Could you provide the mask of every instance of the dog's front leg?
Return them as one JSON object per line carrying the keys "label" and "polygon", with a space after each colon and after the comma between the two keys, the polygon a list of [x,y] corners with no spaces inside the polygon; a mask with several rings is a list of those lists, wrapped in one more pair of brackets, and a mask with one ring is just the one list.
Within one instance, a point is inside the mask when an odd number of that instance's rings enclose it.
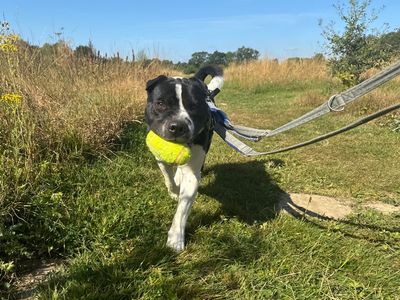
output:
{"label": "dog's front leg", "polygon": [[200,173],[205,157],[205,152],[201,146],[196,145],[192,147],[192,156],[187,165],[181,166],[179,167],[180,177],[180,189],[178,207],[168,234],[167,246],[178,252],[184,250],[184,244],[185,228],[188,217],[198,189],[201,175]]}
{"label": "dog's front leg", "polygon": [[179,195],[179,189],[174,179],[174,167],[160,161],[159,160],[158,165],[163,175],[165,180],[165,184],[171,197],[175,199],[177,199]]}

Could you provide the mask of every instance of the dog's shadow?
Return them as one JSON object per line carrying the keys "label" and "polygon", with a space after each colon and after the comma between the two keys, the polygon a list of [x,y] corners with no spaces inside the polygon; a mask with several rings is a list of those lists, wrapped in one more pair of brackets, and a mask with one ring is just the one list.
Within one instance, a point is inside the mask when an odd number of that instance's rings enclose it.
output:
{"label": "dog's shadow", "polygon": [[209,213],[193,212],[193,221],[198,224],[205,225],[210,224],[224,216],[229,218],[234,217],[243,222],[250,224],[257,222],[264,222],[270,219],[275,218],[276,214],[275,208],[280,194],[284,193],[266,172],[266,165],[269,161],[265,160],[263,161],[251,161],[243,163],[229,163],[212,166],[204,169],[203,174],[205,183],[199,189],[199,193],[215,199],[221,204],[219,209],[213,215],[209,215]]}
{"label": "dog's shadow", "polygon": [[358,229],[366,229],[391,232],[400,232],[398,227],[393,228],[389,227],[374,225],[367,222],[356,222],[345,219],[337,219],[323,215],[293,202],[289,194],[282,190],[267,172],[267,165],[282,165],[284,162],[277,160],[259,160],[242,163],[230,163],[215,165],[205,169],[203,173],[204,177],[208,183],[202,185],[199,190],[199,193],[215,199],[220,203],[220,207],[210,214],[210,211],[194,210],[192,220],[189,224],[189,232],[199,226],[206,226],[219,221],[224,217],[231,218],[236,218],[240,221],[249,224],[262,223],[275,218],[282,210],[292,216],[316,227],[322,229],[327,229],[329,226],[320,221],[329,221],[353,227],[352,229],[348,228],[336,229],[346,236],[358,239],[371,241],[388,244],[392,242],[380,237],[367,237],[361,233],[360,234],[351,232]]}

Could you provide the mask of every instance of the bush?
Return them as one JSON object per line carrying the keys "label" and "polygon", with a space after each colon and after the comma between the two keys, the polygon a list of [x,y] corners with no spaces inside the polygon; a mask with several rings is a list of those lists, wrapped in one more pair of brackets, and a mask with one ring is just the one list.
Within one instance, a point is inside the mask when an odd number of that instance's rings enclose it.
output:
{"label": "bush", "polygon": [[[326,39],[325,48],[328,59],[333,76],[338,78],[347,86],[355,85],[361,81],[361,75],[369,69],[374,67],[378,68],[390,60],[392,53],[391,48],[385,45],[382,38],[383,34],[376,29],[370,27],[373,21],[377,20],[377,13],[373,12],[369,15],[367,10],[372,0],[348,0],[347,6],[339,4],[335,5],[338,15],[344,26],[344,31],[340,32],[334,29],[334,23],[332,22],[323,28],[322,36]],[[322,27],[322,20],[320,24]]]}

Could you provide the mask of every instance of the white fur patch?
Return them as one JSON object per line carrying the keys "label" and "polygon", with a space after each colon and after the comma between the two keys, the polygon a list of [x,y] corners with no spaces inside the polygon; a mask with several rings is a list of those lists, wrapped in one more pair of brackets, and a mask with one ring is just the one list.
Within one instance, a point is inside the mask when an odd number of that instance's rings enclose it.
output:
{"label": "white fur patch", "polygon": [[202,146],[194,145],[192,148],[192,155],[188,164],[178,167],[180,189],[178,206],[170,228],[168,234],[167,245],[178,252],[184,250],[185,231],[186,223],[199,186],[201,174],[200,174],[206,154]]}
{"label": "white fur patch", "polygon": [[207,86],[209,90],[214,91],[216,88],[221,89],[223,85],[224,81],[224,78],[221,76],[217,76],[213,78],[212,79],[208,85],[209,86]]}
{"label": "white fur patch", "polygon": [[185,108],[184,108],[182,96],[182,85],[180,84],[176,84],[175,87],[176,94],[177,98],[179,101],[179,108],[178,118],[188,123],[188,127],[191,134],[193,134],[194,130],[194,127],[193,122]]}
{"label": "white fur patch", "polygon": [[172,166],[160,161],[157,161],[158,165],[163,175],[165,180],[165,184],[171,197],[177,199],[179,195],[179,188],[175,181],[173,177],[174,175],[174,170],[173,166]]}

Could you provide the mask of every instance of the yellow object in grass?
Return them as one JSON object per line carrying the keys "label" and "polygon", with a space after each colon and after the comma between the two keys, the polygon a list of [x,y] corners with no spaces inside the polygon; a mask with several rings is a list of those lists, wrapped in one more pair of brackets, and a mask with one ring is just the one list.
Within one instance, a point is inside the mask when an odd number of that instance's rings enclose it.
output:
{"label": "yellow object in grass", "polygon": [[149,149],[155,157],[159,160],[169,164],[182,165],[186,164],[190,160],[191,152],[190,148],[183,144],[176,143],[171,141],[168,141],[155,134],[153,131],[149,131],[149,132],[146,138],[146,143]]}

